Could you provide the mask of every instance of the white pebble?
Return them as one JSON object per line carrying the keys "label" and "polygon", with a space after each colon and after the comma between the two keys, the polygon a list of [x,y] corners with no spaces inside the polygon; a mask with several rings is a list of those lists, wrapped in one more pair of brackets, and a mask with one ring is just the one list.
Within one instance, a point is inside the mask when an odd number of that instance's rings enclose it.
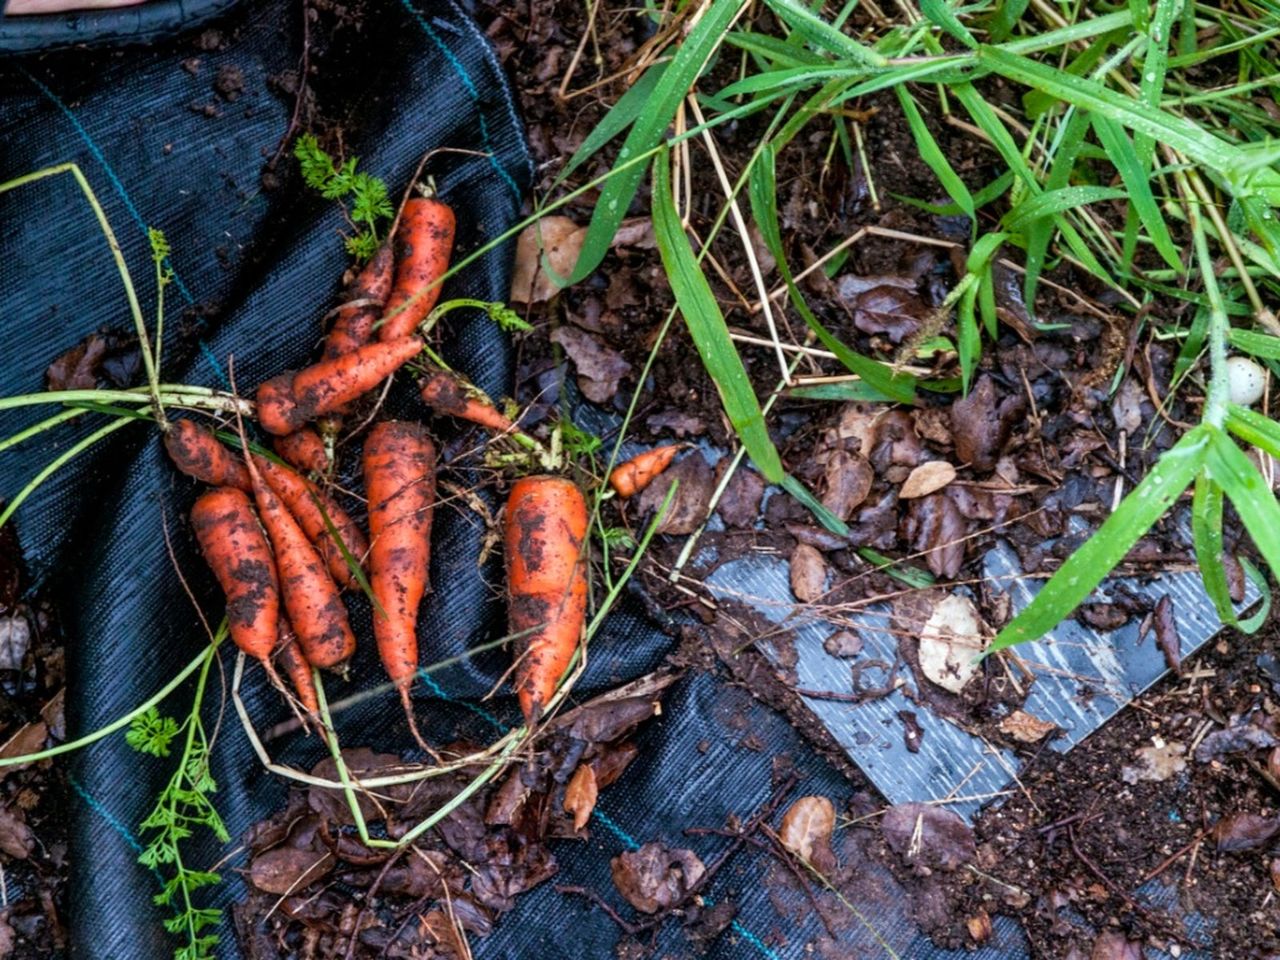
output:
{"label": "white pebble", "polygon": [[1230,402],[1245,407],[1251,406],[1263,397],[1266,373],[1263,367],[1249,357],[1233,356],[1227,359],[1227,371]]}

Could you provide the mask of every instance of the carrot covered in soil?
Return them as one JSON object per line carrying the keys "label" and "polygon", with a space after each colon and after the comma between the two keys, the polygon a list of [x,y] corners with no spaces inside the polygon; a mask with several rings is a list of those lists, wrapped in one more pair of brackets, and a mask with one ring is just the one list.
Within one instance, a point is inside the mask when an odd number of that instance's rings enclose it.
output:
{"label": "carrot covered in soil", "polygon": [[294,432],[274,439],[273,446],[276,453],[289,464],[300,471],[312,471],[322,474],[328,471],[330,460],[324,442],[317,432],[306,426]]}
{"label": "carrot covered in soil", "polygon": [[609,483],[621,498],[628,498],[642,491],[655,479],[670,466],[671,462],[682,447],[679,443],[657,447],[642,453],[619,465],[610,473]]}
{"label": "carrot covered in soil", "polygon": [[435,497],[435,447],[423,425],[414,422],[384,421],[373,426],[364,444],[364,476],[368,501],[371,544],[369,554],[370,586],[381,610],[374,610],[373,623],[379,654],[387,673],[398,689],[412,733],[424,749],[429,749],[418,732],[409,691],[419,665],[416,627],[419,607],[428,586],[431,523]]}
{"label": "carrot covered in soil", "polygon": [[357,582],[340,546],[335,542],[325,521],[326,516],[338,533],[347,551],[359,565],[368,551],[368,542],[358,525],[335,500],[310,481],[291,470],[262,457],[256,457],[255,463],[267,485],[289,511],[309,541],[316,549],[336,584],[343,588],[355,588]]}
{"label": "carrot covered in soil", "polygon": [[263,478],[253,459],[249,458],[246,462],[253,483],[254,495],[262,521],[274,550],[282,600],[290,622],[296,633],[306,660],[316,668],[333,668],[354,654],[356,642],[337,588],[322,559],[293,515]]}
{"label": "carrot covered in soil", "polygon": [[224,591],[229,634],[239,650],[263,664],[274,681],[278,683],[270,658],[277,641],[280,599],[276,567],[266,538],[247,494],[234,487],[219,487],[201,495],[192,507],[191,520],[202,553]]}
{"label": "carrot covered in soil", "polygon": [[415,336],[368,344],[342,356],[322,361],[296,372],[286,372],[266,381],[258,388],[256,399],[259,422],[266,431],[279,437],[294,432],[321,414],[336,412],[374,388],[422,350],[423,342]]}
{"label": "carrot covered in soil", "polygon": [[286,617],[281,617],[279,621],[279,641],[275,656],[296,691],[298,700],[311,717],[319,717],[319,703],[311,666],[306,660],[295,634]]}
{"label": "carrot covered in soil", "polygon": [[485,394],[456,376],[443,371],[435,371],[421,381],[421,395],[424,400],[435,412],[475,423],[497,433],[507,433],[515,430],[515,424],[497,408]]}
{"label": "carrot covered in soil", "polygon": [[504,533],[509,604],[508,620],[511,634],[522,634],[525,651],[518,663],[515,683],[519,702],[526,721],[531,725],[540,717],[572,659],[583,633],[586,616],[588,584],[583,547],[588,527],[588,510],[581,490],[569,480],[551,476],[535,476],[519,480],[511,490],[506,506]]}
{"label": "carrot covered in soil", "polygon": [[378,335],[381,341],[394,341],[413,334],[438,302],[441,290],[440,279],[448,270],[454,239],[456,221],[452,208],[436,198],[414,197],[405,202],[395,240],[396,267],[394,284],[387,301]]}
{"label": "carrot covered in soil", "polygon": [[188,419],[172,421],[164,437],[164,445],[171,459],[182,472],[211,485],[233,487],[250,493],[252,488],[249,476],[243,465],[218,440],[211,430]]}
{"label": "carrot covered in soil", "polygon": [[389,295],[394,275],[394,256],[391,244],[384,244],[374,255],[353,281],[347,292],[349,304],[338,308],[336,318],[326,339],[323,355],[325,359],[332,359],[358,349],[373,339],[373,328]]}

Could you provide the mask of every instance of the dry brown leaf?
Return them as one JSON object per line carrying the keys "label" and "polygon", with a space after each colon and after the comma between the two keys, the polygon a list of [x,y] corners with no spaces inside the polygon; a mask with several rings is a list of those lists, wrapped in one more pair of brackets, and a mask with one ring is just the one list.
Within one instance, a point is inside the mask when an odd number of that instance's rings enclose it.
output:
{"label": "dry brown leaf", "polygon": [[955,468],[948,461],[926,461],[914,468],[903,483],[898,495],[903,499],[912,499],[923,497],[942,489],[951,483],[957,476]]}
{"label": "dry brown leaf", "polygon": [[0,851],[15,859],[26,859],[34,851],[36,841],[34,832],[26,823],[20,810],[12,811],[0,808]]}
{"label": "dry brown leaf", "polygon": [[256,888],[270,894],[281,895],[302,889],[334,869],[334,859],[328,851],[310,848],[279,847],[255,856],[249,869],[249,879]]}
{"label": "dry brown leaf", "polygon": [[786,849],[806,862],[812,862],[816,851],[821,851],[828,847],[835,823],[835,808],[828,798],[817,795],[801,797],[792,803],[784,815],[779,830],[779,839]]}
{"label": "dry brown leaf", "polygon": [[826,586],[827,569],[822,554],[816,548],[800,542],[793,550],[790,560],[790,579],[792,591],[798,600],[808,603],[817,601],[823,596]]}
{"label": "dry brown leaf", "polygon": [[973,830],[967,822],[956,813],[926,803],[907,803],[893,806],[886,811],[881,821],[882,835],[892,850],[909,865],[951,871],[973,860],[976,855],[976,844]]}
{"label": "dry brown leaf", "polygon": [[605,403],[616,394],[621,380],[631,372],[631,366],[621,354],[596,336],[572,325],[563,325],[552,332],[551,339],[563,348],[574,364],[578,374],[578,384],[584,395],[594,403]]}
{"label": "dry brown leaf", "polygon": [[[22,727],[0,747],[0,758],[7,759],[33,753],[42,749],[48,737],[48,726],[42,721],[35,721]],[[29,764],[22,764],[0,768],[0,781],[11,771],[23,769]]]}
{"label": "dry brown leaf", "polygon": [[671,849],[658,842],[649,842],[635,851],[625,852],[611,859],[611,873],[615,886],[634,908],[644,913],[651,914],[672,908],[685,897],[686,893],[701,881],[706,871],[700,859],[689,849]]}
{"label": "dry brown leaf", "polygon": [[831,453],[825,466],[825,490],[822,500],[823,505],[843,521],[848,521],[855,510],[866,498],[874,481],[874,471],[869,462],[862,457],[842,450],[836,450]]}
{"label": "dry brown leaf", "polygon": [[564,810],[573,814],[575,830],[580,831],[585,827],[597,803],[598,787],[595,773],[591,763],[580,763],[566,787],[564,801]]}
{"label": "dry brown leaf", "polygon": [[1264,845],[1280,832],[1280,817],[1269,817],[1248,812],[1236,812],[1220,820],[1210,831],[1219,851],[1232,852],[1251,849]]}
{"label": "dry brown leaf", "polygon": [[1057,728],[1055,724],[1041,719],[1025,711],[1019,709],[1014,711],[999,723],[1000,731],[1023,743],[1034,743],[1039,741]]}
{"label": "dry brown leaf", "polygon": [[517,239],[510,302],[523,304],[544,302],[556,294],[559,288],[543,265],[544,254],[548,266],[560,277],[568,277],[576,264],[587,230],[564,216],[547,216],[526,228]]}

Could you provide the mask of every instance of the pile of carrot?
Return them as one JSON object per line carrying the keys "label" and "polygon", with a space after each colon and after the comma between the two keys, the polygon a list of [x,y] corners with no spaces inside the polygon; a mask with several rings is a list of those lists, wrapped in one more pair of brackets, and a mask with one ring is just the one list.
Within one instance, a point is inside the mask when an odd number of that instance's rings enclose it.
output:
{"label": "pile of carrot", "polygon": [[[387,674],[398,693],[413,737],[427,751],[412,708],[411,688],[420,666],[418,626],[422,603],[430,590],[429,567],[437,466],[436,446],[423,424],[409,420],[372,420],[369,397],[407,363],[424,358],[423,324],[437,302],[454,243],[455,213],[435,196],[406,200],[391,244],[386,244],[352,280],[315,363],[270,377],[256,389],[256,424],[271,437],[272,453],[250,442],[243,423],[238,425],[239,451],[225,445],[213,430],[188,419],[172,422],[163,442],[178,470],[212,487],[197,498],[190,517],[199,547],[225,595],[229,635],[239,649],[262,665],[278,688],[287,675],[302,711],[314,720],[319,708],[313,669],[343,670],[358,645],[342,593],[364,589],[372,600],[374,641]],[[581,488],[566,478],[537,474],[514,482],[503,518],[510,628],[517,650],[514,683],[522,713],[531,726],[544,716],[583,639],[588,605],[587,506]],[[437,414],[470,421],[500,436],[518,428],[489,398],[452,372],[428,367],[419,385],[424,402]],[[334,450],[346,416],[363,411],[362,481],[367,509],[367,532],[336,495]],[[676,448],[664,448],[617,468],[609,479],[620,497],[637,492],[670,463]]]}

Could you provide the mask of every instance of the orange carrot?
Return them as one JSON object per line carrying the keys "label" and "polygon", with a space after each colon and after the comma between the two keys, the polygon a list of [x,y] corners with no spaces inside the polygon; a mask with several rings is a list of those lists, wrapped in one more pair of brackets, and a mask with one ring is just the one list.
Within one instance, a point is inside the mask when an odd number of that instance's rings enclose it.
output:
{"label": "orange carrot", "polygon": [[658,476],[665,471],[681,448],[681,444],[672,444],[657,447],[644,452],[617,466],[610,474],[609,482],[620,497],[628,498],[643,490]]}
{"label": "orange carrot", "polygon": [[294,432],[319,415],[334,412],[373,389],[384,379],[421,351],[423,344],[416,336],[402,339],[371,343],[336,358],[322,361],[296,372],[286,372],[263,383],[258,389],[256,398],[259,421],[266,431],[279,437]]}
{"label": "orange carrot", "polygon": [[470,421],[498,433],[506,433],[515,429],[515,424],[495,407],[491,400],[482,392],[453,375],[442,371],[436,371],[427,376],[421,383],[421,393],[424,401],[438,413]]}
{"label": "orange carrot", "polygon": [[163,439],[168,454],[181,471],[195,478],[215,486],[230,486],[249,493],[252,489],[249,476],[243,465],[219,442],[211,430],[197,424],[191,419],[171,421],[170,428]]}
{"label": "orange carrot", "polygon": [[405,202],[395,240],[396,254],[395,281],[385,307],[379,338],[384,341],[394,341],[413,334],[438,301],[441,290],[440,278],[447,272],[453,245],[456,222],[452,209],[438,199],[417,197]]}
{"label": "orange carrot", "polygon": [[275,438],[273,442],[274,450],[281,458],[300,471],[312,471],[323,474],[328,470],[330,464],[328,452],[322,439],[314,430],[305,427],[287,435]]}
{"label": "orange carrot", "polygon": [[230,636],[240,651],[262,662],[274,680],[276,674],[270,662],[270,655],[276,643],[279,618],[279,588],[275,564],[265,536],[248,497],[243,491],[230,487],[219,487],[200,496],[193,506],[191,517],[197,540],[204,556],[227,597],[226,612]]}
{"label": "orange carrot", "polygon": [[582,492],[570,480],[550,476],[538,476],[521,479],[513,486],[507,502],[504,529],[509,605],[508,619],[511,634],[524,633],[524,651],[516,670],[516,691],[526,722],[535,723],[556,689],[582,637],[585,623],[588,585],[583,547],[588,527],[588,512]]}
{"label": "orange carrot", "polygon": [[316,717],[319,713],[319,703],[311,666],[306,660],[295,634],[286,617],[281,617],[279,621],[279,643],[275,655],[295,689],[298,699],[309,714]]}
{"label": "orange carrot", "polygon": [[426,748],[416,726],[409,692],[418,668],[417,618],[421,600],[428,587],[431,521],[435,495],[435,448],[423,425],[414,422],[384,421],[373,426],[364,445],[364,477],[368,500],[371,543],[369,558],[370,585],[381,609],[374,612],[373,623],[379,654],[387,673],[398,688],[413,735]]}
{"label": "orange carrot", "polygon": [[334,668],[352,655],[356,642],[337,588],[322,559],[294,517],[262,477],[252,457],[245,461],[251,477],[258,509],[275,554],[284,606],[308,662],[319,668]]}
{"label": "orange carrot", "polygon": [[262,457],[256,457],[256,465],[270,489],[283,503],[321,557],[336,584],[344,588],[354,588],[357,584],[342,550],[334,540],[325,521],[326,515],[338,533],[347,550],[359,564],[368,550],[368,542],[360,528],[337,502],[313,483],[291,470]]}
{"label": "orange carrot", "polygon": [[355,350],[369,342],[373,336],[373,325],[378,318],[389,294],[393,277],[394,257],[391,244],[384,244],[360,272],[347,291],[347,299],[353,305],[340,307],[326,340],[323,355],[325,359],[332,359]]}

